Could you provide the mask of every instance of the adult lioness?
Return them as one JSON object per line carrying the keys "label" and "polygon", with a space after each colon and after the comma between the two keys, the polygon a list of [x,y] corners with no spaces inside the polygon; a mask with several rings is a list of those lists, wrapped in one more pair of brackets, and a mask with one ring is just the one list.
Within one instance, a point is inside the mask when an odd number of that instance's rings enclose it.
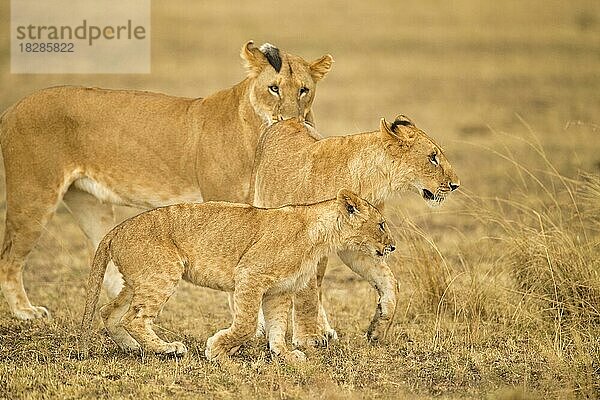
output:
{"label": "adult lioness", "polygon": [[[288,204],[319,201],[331,197],[335,187],[347,187],[376,206],[381,208],[387,198],[396,193],[410,190],[418,192],[431,206],[438,206],[449,193],[459,188],[459,179],[438,145],[405,116],[400,115],[391,124],[382,119],[378,131],[339,137],[331,137],[320,140],[317,132],[296,120],[278,122],[265,130],[258,145],[253,174],[254,205],[260,207],[275,207]],[[372,321],[367,334],[369,339],[374,340],[384,337],[394,315],[396,304],[397,283],[389,267],[384,263],[374,263],[356,252],[345,250],[338,253],[343,262],[364,278],[379,292],[379,308]],[[319,262],[317,284],[310,285],[295,298],[294,343],[303,346],[311,344],[314,336],[313,324],[304,318],[311,315],[310,309],[319,314],[319,332],[329,337],[338,337],[330,326],[316,290],[321,284],[327,264],[327,257]]]}
{"label": "adult lioness", "polygon": [[[257,48],[249,41],[242,47],[241,54],[248,68],[248,77],[238,84],[203,99],[180,98],[150,92],[73,87],[58,87],[41,90],[19,101],[3,114],[0,121],[0,138],[6,174],[7,205],[5,234],[0,256],[0,287],[14,315],[22,320],[48,316],[46,308],[32,306],[23,288],[22,271],[25,260],[62,198],[95,246],[114,224],[111,203],[147,208],[187,201],[219,200],[243,201],[247,198],[254,154],[261,129],[276,120],[295,117],[312,124],[311,108],[317,83],[330,69],[333,60],[328,54],[313,62],[280,51],[267,43]],[[119,277],[109,273],[109,295],[118,293],[121,285]]]}
{"label": "adult lioness", "polygon": [[317,261],[332,251],[349,248],[379,259],[395,249],[380,212],[350,191],[340,190],[335,199],[309,205],[288,206],[276,209],[260,209],[247,205],[218,202],[199,204],[179,204],[148,211],[123,222],[107,234],[98,247],[90,273],[85,313],[82,324],[85,338],[90,330],[103,276],[110,258],[117,265],[125,280],[125,287],[113,301],[102,308],[102,317],[110,335],[124,350],[139,350],[141,345],[147,352],[184,354],[186,347],[180,342],[168,343],[159,338],[152,329],[152,323],[182,278],[195,284],[233,293],[235,301],[234,319],[231,327],[220,331],[208,339],[205,353],[208,359],[225,357],[233,352],[251,336],[256,327],[258,311],[262,303],[269,334],[269,348],[279,356],[304,359],[304,353],[288,351],[285,342],[287,318],[293,292],[304,287],[316,271]]}

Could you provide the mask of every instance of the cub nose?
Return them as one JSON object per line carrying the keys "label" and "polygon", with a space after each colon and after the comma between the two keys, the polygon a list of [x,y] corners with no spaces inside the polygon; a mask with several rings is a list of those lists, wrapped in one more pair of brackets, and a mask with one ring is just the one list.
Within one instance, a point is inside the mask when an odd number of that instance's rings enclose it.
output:
{"label": "cub nose", "polygon": [[460,184],[458,183],[454,183],[450,182],[449,185],[449,186],[452,192],[453,191],[454,191],[459,188]]}

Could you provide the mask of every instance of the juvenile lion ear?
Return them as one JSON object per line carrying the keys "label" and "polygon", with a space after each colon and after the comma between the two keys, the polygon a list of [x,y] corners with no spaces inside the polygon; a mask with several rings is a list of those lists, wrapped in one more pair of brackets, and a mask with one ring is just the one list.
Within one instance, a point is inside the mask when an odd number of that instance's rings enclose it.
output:
{"label": "juvenile lion ear", "polygon": [[346,189],[342,189],[338,191],[337,197],[337,201],[341,211],[342,215],[349,216],[354,216],[360,214],[362,210],[363,206],[363,200],[353,192]]}
{"label": "juvenile lion ear", "polygon": [[401,145],[406,146],[410,146],[414,141],[416,137],[417,133],[414,129],[408,129],[411,128],[415,128],[415,126],[410,119],[402,115],[399,115],[392,124],[388,123],[384,118],[381,119],[380,126],[380,131],[385,135],[391,136],[400,142]]}
{"label": "juvenile lion ear", "polygon": [[321,80],[330,70],[334,61],[331,55],[328,54],[310,63],[310,71],[311,75],[315,81],[315,82]]}
{"label": "juvenile lion ear", "polygon": [[265,56],[259,49],[254,46],[254,42],[251,40],[242,46],[240,54],[241,58],[244,60],[246,68],[250,77],[254,77],[258,75],[263,69],[267,65],[267,61]]}

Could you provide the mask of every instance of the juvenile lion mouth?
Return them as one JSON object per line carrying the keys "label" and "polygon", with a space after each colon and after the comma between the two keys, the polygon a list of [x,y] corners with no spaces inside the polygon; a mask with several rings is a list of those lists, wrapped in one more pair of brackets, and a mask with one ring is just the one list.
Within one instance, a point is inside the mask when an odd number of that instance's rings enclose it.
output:
{"label": "juvenile lion mouth", "polygon": [[430,191],[426,189],[422,189],[423,193],[422,195],[425,200],[430,200],[430,201],[435,199],[435,198],[434,194]]}

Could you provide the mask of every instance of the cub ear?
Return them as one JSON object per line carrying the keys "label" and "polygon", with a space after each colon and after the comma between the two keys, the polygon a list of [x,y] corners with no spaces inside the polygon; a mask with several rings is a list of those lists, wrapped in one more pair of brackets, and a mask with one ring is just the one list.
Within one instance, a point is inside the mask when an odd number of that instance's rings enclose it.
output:
{"label": "cub ear", "polygon": [[399,115],[391,124],[386,121],[385,118],[382,118],[380,124],[380,131],[385,135],[391,136],[400,142],[404,146],[410,146],[414,141],[417,135],[416,129],[407,129],[410,128],[416,128],[413,122],[407,117],[403,115]]}
{"label": "cub ear", "polygon": [[340,208],[341,215],[350,216],[354,216],[358,215],[362,212],[364,207],[363,200],[353,192],[346,189],[340,189],[337,194],[337,201]]}
{"label": "cub ear", "polygon": [[334,61],[331,55],[328,54],[310,63],[310,72],[315,82],[321,80],[330,70]]}
{"label": "cub ear", "polygon": [[241,58],[244,60],[246,68],[250,77],[254,77],[258,75],[263,69],[267,65],[267,61],[265,56],[259,49],[254,46],[254,42],[251,40],[242,46],[240,54]]}

